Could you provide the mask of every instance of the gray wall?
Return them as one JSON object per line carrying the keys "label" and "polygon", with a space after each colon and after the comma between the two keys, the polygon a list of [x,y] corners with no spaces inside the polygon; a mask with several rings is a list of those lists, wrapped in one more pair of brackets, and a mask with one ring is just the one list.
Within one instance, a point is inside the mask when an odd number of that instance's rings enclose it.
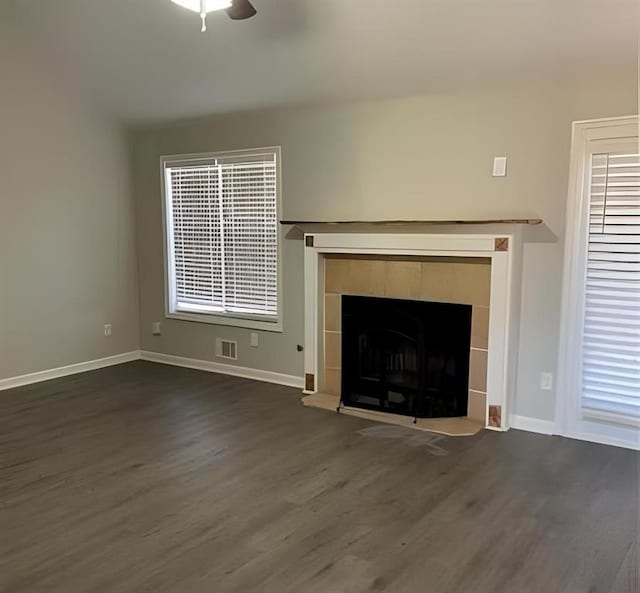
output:
{"label": "gray wall", "polygon": [[[300,241],[284,241],[284,334],[262,333],[259,349],[249,348],[249,331],[164,319],[161,203],[158,160],[160,155],[277,145],[283,149],[283,216],[288,219],[394,219],[542,217],[559,240],[554,243],[526,245],[520,361],[515,413],[550,420],[554,414],[554,393],[539,391],[539,373],[556,370],[563,245],[571,121],[637,113],[637,86],[634,70],[605,78],[593,75],[589,80],[562,80],[516,88],[327,107],[283,109],[223,116],[138,131],[134,134],[134,174],[138,229],[142,349],[208,360],[214,359],[214,335],[239,339],[239,365],[301,376],[304,362],[294,346],[303,341],[303,249]],[[493,155],[509,156],[508,178],[495,179],[490,176]],[[151,322],[162,319],[165,333],[160,337],[151,336]]]}
{"label": "gray wall", "polygon": [[[18,38],[3,30],[0,22],[0,257],[0,379],[85,361],[137,349],[139,340],[137,281],[133,211],[130,182],[128,139],[124,130],[87,108],[85,104],[64,82],[24,48]],[[104,323],[113,324],[112,338],[104,337]]]}

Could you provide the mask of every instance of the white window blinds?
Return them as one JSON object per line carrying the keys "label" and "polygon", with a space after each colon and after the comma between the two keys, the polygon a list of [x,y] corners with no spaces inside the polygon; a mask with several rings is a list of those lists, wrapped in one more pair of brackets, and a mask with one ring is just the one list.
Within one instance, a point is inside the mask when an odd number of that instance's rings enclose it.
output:
{"label": "white window blinds", "polygon": [[275,148],[181,158],[164,159],[170,312],[208,313],[268,320],[278,317],[278,212],[277,188],[279,151]]}
{"label": "white window blinds", "polygon": [[623,153],[592,154],[591,167],[585,309],[583,338],[582,391],[582,404],[584,409],[640,421],[640,155]]}

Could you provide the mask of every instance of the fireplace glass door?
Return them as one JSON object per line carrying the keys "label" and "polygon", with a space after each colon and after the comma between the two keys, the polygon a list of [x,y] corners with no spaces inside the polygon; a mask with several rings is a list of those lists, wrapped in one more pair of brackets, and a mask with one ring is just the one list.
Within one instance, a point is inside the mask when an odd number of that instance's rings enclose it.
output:
{"label": "fireplace glass door", "polygon": [[466,305],[343,295],[342,303],[342,401],[345,405],[425,418],[467,416],[472,306]]}

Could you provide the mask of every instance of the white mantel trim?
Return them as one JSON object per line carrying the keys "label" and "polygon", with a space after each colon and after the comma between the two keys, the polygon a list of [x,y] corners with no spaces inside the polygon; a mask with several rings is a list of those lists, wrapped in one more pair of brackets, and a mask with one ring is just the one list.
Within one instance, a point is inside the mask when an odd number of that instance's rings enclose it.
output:
{"label": "white mantel trim", "polygon": [[[313,246],[305,247],[305,373],[315,376],[314,390],[304,390],[307,394],[319,392],[324,367],[322,343],[324,280],[324,255],[331,254],[481,257],[491,258],[491,280],[489,344],[487,388],[487,425],[489,405],[501,405],[502,426],[498,430],[508,430],[515,386],[520,300],[519,268],[515,268],[514,261],[520,259],[520,237],[514,232],[495,234],[407,234],[369,233],[305,233],[305,245],[309,236],[313,237]],[[495,251],[495,238],[509,238],[509,251]]]}

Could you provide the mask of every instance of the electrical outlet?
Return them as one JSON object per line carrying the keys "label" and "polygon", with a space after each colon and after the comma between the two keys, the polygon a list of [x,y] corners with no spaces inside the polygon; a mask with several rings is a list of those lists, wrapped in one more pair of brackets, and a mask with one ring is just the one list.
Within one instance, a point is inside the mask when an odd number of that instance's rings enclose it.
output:
{"label": "electrical outlet", "polygon": [[254,332],[253,331],[250,335],[250,346],[256,348],[259,346],[259,338],[258,333]]}
{"label": "electrical outlet", "polygon": [[549,372],[542,372],[540,380],[540,389],[544,391],[551,391],[553,384],[553,374]]}
{"label": "electrical outlet", "polygon": [[110,324],[105,324],[104,327],[104,334],[107,338],[108,337],[112,335],[112,325]]}
{"label": "electrical outlet", "polygon": [[153,322],[152,325],[152,335],[158,336],[161,335],[161,323],[159,322]]}

